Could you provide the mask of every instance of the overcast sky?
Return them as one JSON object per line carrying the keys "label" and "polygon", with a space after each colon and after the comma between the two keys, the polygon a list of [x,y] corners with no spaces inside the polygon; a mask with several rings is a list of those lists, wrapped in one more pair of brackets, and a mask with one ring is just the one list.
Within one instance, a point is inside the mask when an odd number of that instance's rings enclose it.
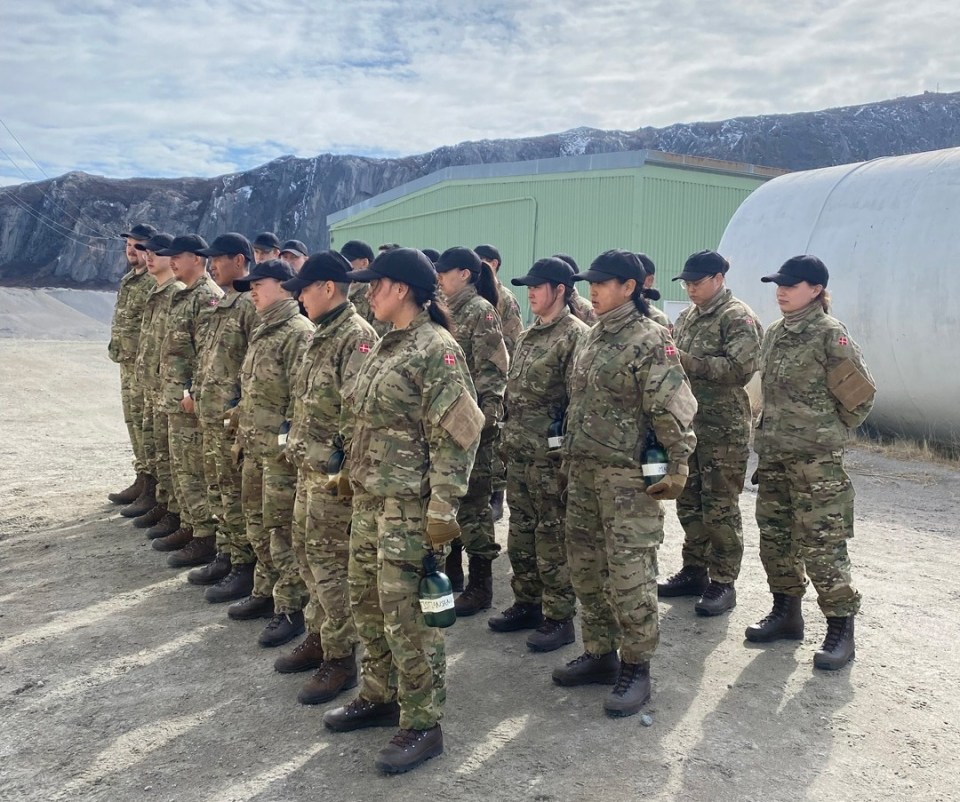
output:
{"label": "overcast sky", "polygon": [[960,3],[937,0],[829,0],[710,2],[706,0],[460,0],[353,0],[298,2],[291,0],[9,0],[0,4],[0,120],[0,185],[43,178],[10,132],[50,177],[73,169],[110,176],[209,176],[246,169],[288,153],[307,157],[326,152],[384,156],[408,155],[467,140],[538,135],[584,126],[620,129],[849,105],[936,90],[960,91]]}

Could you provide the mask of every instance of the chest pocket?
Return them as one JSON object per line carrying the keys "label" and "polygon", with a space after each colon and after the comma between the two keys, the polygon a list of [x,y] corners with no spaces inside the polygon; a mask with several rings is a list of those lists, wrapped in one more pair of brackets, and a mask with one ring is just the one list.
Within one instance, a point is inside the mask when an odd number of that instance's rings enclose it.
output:
{"label": "chest pocket", "polygon": [[592,354],[582,353],[580,363],[589,362],[583,378],[588,396],[583,405],[583,418],[582,429],[585,436],[604,446],[632,457],[639,439],[640,397],[632,364],[632,349],[628,348],[618,352],[608,348]]}

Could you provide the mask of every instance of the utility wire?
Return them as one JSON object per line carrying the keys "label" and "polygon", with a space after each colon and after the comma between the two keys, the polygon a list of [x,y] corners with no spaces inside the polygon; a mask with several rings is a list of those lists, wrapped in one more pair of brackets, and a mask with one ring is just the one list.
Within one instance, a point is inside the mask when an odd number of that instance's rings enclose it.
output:
{"label": "utility wire", "polygon": [[[54,220],[43,215],[18,198],[15,194],[8,193],[8,197],[20,208],[42,224],[54,231],[62,237],[85,247],[103,249],[103,246],[86,241],[81,240],[73,236],[74,232]],[[109,239],[104,237],[92,237],[90,239],[105,240]]]}

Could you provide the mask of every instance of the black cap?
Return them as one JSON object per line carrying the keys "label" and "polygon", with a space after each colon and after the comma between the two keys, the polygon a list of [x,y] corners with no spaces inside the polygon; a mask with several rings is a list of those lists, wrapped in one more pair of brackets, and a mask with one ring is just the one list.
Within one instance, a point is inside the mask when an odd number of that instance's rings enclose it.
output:
{"label": "black cap", "polygon": [[812,285],[820,285],[826,288],[830,274],[823,262],[817,257],[810,255],[800,255],[788,259],[779,269],[777,273],[762,277],[761,282],[773,282],[780,286],[794,286],[799,283],[805,281]]}
{"label": "black cap", "polygon": [[308,258],[297,275],[283,283],[283,288],[291,292],[298,292],[315,282],[325,281],[348,282],[347,274],[352,270],[350,264],[344,256],[334,250],[328,250],[313,255]]}
{"label": "black cap", "polygon": [[440,252],[434,249],[430,248],[425,248],[420,250],[436,265],[436,264],[440,257]]}
{"label": "black cap", "polygon": [[277,259],[270,259],[255,265],[249,274],[233,281],[233,288],[239,292],[245,292],[249,290],[252,282],[257,280],[270,278],[285,282],[295,277],[294,271],[287,263]]}
{"label": "black cap", "polygon": [[356,240],[352,240],[345,243],[339,251],[347,260],[351,262],[358,259],[367,259],[371,262],[375,259],[375,255],[372,249],[367,243]]}
{"label": "black cap", "polygon": [[579,267],[577,263],[573,257],[569,255],[561,253],[557,253],[559,254],[554,254],[554,258],[562,260],[572,268],[574,273],[579,273]]}
{"label": "black cap", "polygon": [[266,251],[274,249],[280,250],[281,245],[279,239],[273,232],[262,232],[256,236],[252,244],[253,248]]}
{"label": "black cap", "polygon": [[244,235],[234,232],[229,232],[217,236],[209,247],[200,251],[198,255],[210,257],[225,255],[231,256],[242,254],[249,263],[254,261],[251,245]]}
{"label": "black cap", "polygon": [[159,256],[171,256],[183,253],[189,253],[197,255],[205,255],[201,252],[208,248],[206,241],[198,235],[194,234],[188,234],[175,237],[169,247],[156,251]]}
{"label": "black cap", "polygon": [[558,257],[549,257],[536,261],[529,270],[526,276],[511,279],[511,283],[516,286],[537,286],[547,283],[562,284],[572,286],[575,271],[568,263]]}
{"label": "black cap", "polygon": [[383,243],[378,247],[378,251],[382,252],[395,249],[402,247],[399,243]]}
{"label": "black cap", "polygon": [[498,262],[498,266],[502,266],[503,262],[499,251],[495,246],[487,244],[477,245],[474,251],[481,259],[488,260],[495,260]]}
{"label": "black cap", "polygon": [[637,255],[647,275],[655,275],[656,271],[656,266],[652,259],[644,253],[638,251]]}
{"label": "black cap", "polygon": [[403,247],[382,252],[370,266],[358,271],[352,271],[346,274],[346,280],[354,282],[367,282],[386,278],[428,291],[434,290],[437,284],[437,272],[429,258],[419,250]]}
{"label": "black cap", "polygon": [[628,251],[615,249],[607,251],[596,257],[586,272],[578,273],[573,276],[574,281],[602,282],[615,278],[624,280],[633,279],[641,283],[645,276],[644,268],[637,254]]}
{"label": "black cap", "polygon": [[686,260],[683,270],[678,276],[674,277],[672,281],[682,280],[687,281],[695,281],[718,274],[726,274],[729,269],[729,262],[717,252],[710,250],[703,250],[692,255]]}
{"label": "black cap", "polygon": [[123,239],[132,239],[143,242],[147,241],[153,236],[158,233],[157,229],[151,225],[139,223],[131,227],[129,231],[118,235]]}
{"label": "black cap", "polygon": [[297,240],[289,240],[284,242],[280,249],[281,254],[288,252],[299,254],[303,256],[309,256],[309,252],[306,245],[302,242]]}
{"label": "black cap", "polygon": [[448,272],[455,269],[465,269],[476,275],[480,273],[482,268],[482,262],[476,252],[466,247],[458,246],[445,250],[435,264],[437,273]]}
{"label": "black cap", "polygon": [[173,236],[165,232],[161,232],[155,234],[144,242],[138,242],[135,246],[136,250],[149,251],[156,253],[162,250],[168,248],[174,240]]}

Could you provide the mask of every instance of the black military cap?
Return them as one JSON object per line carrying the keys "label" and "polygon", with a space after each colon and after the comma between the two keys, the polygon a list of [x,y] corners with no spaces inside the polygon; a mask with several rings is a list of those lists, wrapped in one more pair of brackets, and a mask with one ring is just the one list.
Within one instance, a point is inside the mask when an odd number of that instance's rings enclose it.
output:
{"label": "black military cap", "polygon": [[372,262],[375,257],[373,250],[367,243],[356,240],[351,240],[344,244],[340,252],[348,261],[352,261],[365,258]]}
{"label": "black military cap", "polygon": [[204,255],[203,251],[209,247],[204,239],[198,235],[194,234],[188,234],[175,237],[169,247],[156,251],[159,256],[171,256],[183,253],[189,253],[197,255]]}
{"label": "black military cap", "polygon": [[299,292],[314,282],[329,281],[345,283],[349,281],[347,275],[351,269],[351,265],[344,256],[334,250],[328,250],[310,256],[301,268],[299,274],[283,283],[283,288],[291,292]]}
{"label": "black military cap", "polygon": [[148,240],[153,236],[158,233],[157,229],[151,225],[140,223],[133,225],[129,231],[118,235],[123,239],[132,239],[144,242]]}
{"label": "black military cap", "polygon": [[137,250],[150,251],[157,253],[164,249],[168,248],[172,243],[174,239],[172,235],[164,232],[160,232],[155,234],[144,242],[139,242],[134,246]]}
{"label": "black military cap", "polygon": [[635,279],[639,284],[643,281],[645,274],[644,268],[637,254],[628,251],[613,249],[605,252],[596,257],[587,271],[575,274],[572,278],[573,281],[601,282],[616,278],[624,280]]}
{"label": "black military cap", "polygon": [[244,235],[234,232],[230,232],[217,236],[209,247],[197,252],[202,256],[213,257],[225,255],[231,256],[242,254],[248,262],[254,262],[254,257],[250,243]]}
{"label": "black military cap", "polygon": [[572,268],[574,273],[578,273],[580,272],[578,264],[572,256],[561,253],[557,253],[559,254],[554,254],[554,258],[560,259],[566,263]]}
{"label": "black military cap", "polygon": [[424,254],[436,265],[436,264],[440,257],[440,252],[434,249],[430,248],[421,249]]}
{"label": "black military cap", "polygon": [[729,269],[729,262],[717,252],[710,250],[703,250],[692,255],[686,260],[683,270],[678,276],[674,277],[672,281],[682,280],[687,281],[695,281],[718,274],[726,274]]}
{"label": "black military cap", "polygon": [[495,246],[487,244],[477,245],[474,251],[482,260],[495,260],[498,262],[498,266],[502,266],[503,262],[499,251]]}
{"label": "black military cap", "polygon": [[285,282],[295,277],[294,271],[287,263],[277,259],[270,259],[255,265],[249,274],[233,281],[233,288],[239,292],[245,292],[249,290],[252,282],[263,279],[271,278],[281,282]]}
{"label": "black military cap", "polygon": [[354,282],[369,282],[383,278],[386,278],[428,291],[435,289],[437,282],[437,272],[429,258],[419,250],[401,247],[381,253],[369,267],[358,271],[352,271],[346,274],[346,280]]}
{"label": "black military cap", "polygon": [[262,232],[256,236],[252,244],[253,248],[266,251],[274,249],[280,250],[281,244],[277,236],[271,232]]}
{"label": "black military cap", "polygon": [[295,253],[305,256],[309,256],[309,252],[306,246],[303,242],[296,240],[289,240],[284,242],[280,249],[281,254],[286,252]]}
{"label": "black military cap", "polygon": [[539,260],[533,264],[525,276],[511,279],[511,283],[516,286],[538,286],[546,283],[563,284],[572,287],[574,271],[566,261],[556,257],[548,257]]}
{"label": "black military cap", "polygon": [[644,253],[640,252],[636,254],[645,271],[646,275],[655,275],[656,271],[656,266],[652,259]]}
{"label": "black military cap", "polygon": [[435,264],[437,273],[448,272],[455,269],[465,269],[474,274],[479,274],[482,268],[482,262],[476,252],[466,247],[459,246],[444,250]]}
{"label": "black military cap", "polygon": [[788,259],[779,269],[777,273],[760,278],[762,282],[773,282],[780,286],[793,286],[805,281],[812,285],[820,285],[826,288],[829,277],[829,273],[824,263],[817,257],[810,255],[800,255]]}

